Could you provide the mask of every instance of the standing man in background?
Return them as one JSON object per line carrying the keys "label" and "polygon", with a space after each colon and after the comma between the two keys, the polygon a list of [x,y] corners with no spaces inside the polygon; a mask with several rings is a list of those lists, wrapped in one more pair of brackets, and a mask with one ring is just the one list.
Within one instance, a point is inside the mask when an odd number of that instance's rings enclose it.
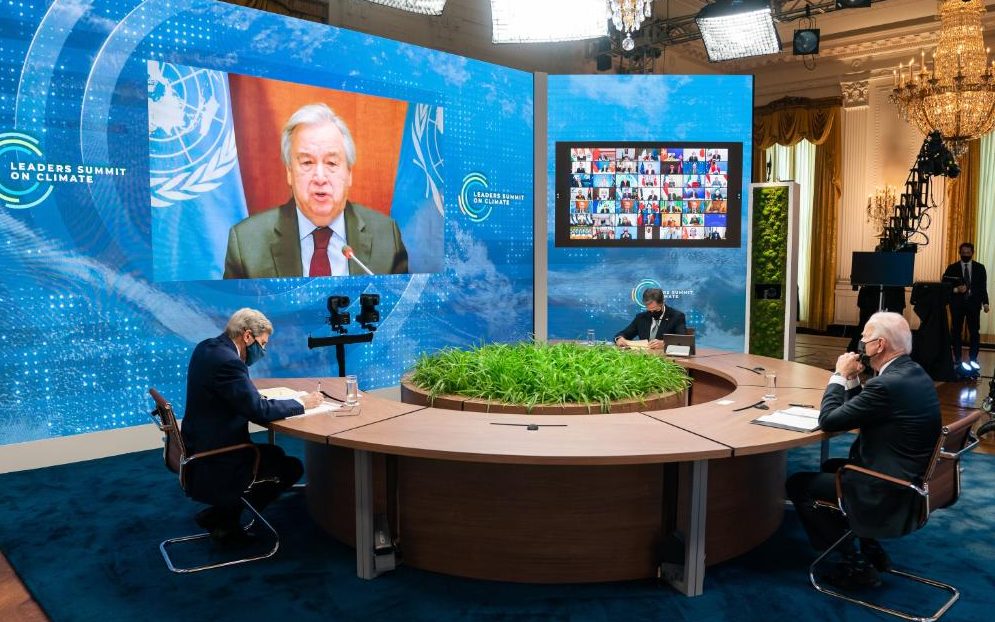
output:
{"label": "standing man in background", "polygon": [[969,336],[969,358],[971,366],[976,370],[980,369],[977,362],[980,346],[980,311],[989,312],[989,298],[987,288],[987,273],[984,265],[973,260],[974,246],[971,242],[963,242],[959,248],[960,260],[949,265],[943,275],[944,281],[958,283],[954,287],[950,298],[951,326],[951,338],[954,366],[960,365],[963,357],[961,335],[966,320]]}

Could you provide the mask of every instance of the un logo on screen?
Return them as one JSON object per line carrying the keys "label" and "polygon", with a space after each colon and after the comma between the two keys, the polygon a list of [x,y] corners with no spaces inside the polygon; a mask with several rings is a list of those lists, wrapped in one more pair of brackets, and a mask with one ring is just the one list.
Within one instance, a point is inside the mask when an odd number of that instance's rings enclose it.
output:
{"label": "un logo on screen", "polygon": [[222,178],[232,170],[237,162],[237,157],[226,75],[222,72],[152,61],[148,61],[148,84],[150,175],[151,202],[153,207],[165,207],[195,198],[220,186]]}

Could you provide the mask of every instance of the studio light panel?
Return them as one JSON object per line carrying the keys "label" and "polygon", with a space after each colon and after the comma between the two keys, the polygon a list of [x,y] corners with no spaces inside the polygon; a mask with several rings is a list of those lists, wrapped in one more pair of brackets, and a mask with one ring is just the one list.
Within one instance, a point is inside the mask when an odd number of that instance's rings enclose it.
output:
{"label": "studio light panel", "polygon": [[492,37],[493,43],[519,43],[569,41],[601,37],[608,35],[608,23],[605,0],[491,0],[493,33]]}
{"label": "studio light panel", "polygon": [[370,2],[381,5],[411,12],[429,15],[441,15],[446,4],[446,0],[367,0]]}
{"label": "studio light panel", "polygon": [[780,40],[774,24],[769,6],[764,6],[754,10],[731,15],[710,16],[699,14],[697,21],[710,61],[715,62],[747,57],[778,53],[780,49]]}

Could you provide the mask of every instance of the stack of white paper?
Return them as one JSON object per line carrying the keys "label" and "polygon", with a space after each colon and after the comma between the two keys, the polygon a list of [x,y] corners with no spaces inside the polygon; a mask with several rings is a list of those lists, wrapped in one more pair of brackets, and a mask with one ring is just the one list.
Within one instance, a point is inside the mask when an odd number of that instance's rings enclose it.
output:
{"label": "stack of white paper", "polygon": [[818,418],[819,410],[813,408],[791,407],[786,409],[777,411],[757,418],[753,422],[761,425],[802,432],[812,432],[819,428]]}

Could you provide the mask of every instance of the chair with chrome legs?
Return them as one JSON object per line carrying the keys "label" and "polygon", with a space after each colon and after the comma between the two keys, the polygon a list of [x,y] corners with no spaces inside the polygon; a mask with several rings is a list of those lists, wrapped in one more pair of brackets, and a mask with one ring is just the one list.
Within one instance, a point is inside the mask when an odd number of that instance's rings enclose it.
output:
{"label": "chair with chrome legs", "polygon": [[[953,505],[960,495],[960,457],[978,444],[978,438],[972,434],[971,429],[981,416],[979,410],[943,428],[933,452],[930,464],[921,481],[906,481],[872,470],[853,465],[845,465],[836,474],[837,505],[819,504],[841,512],[854,524],[862,522],[854,519],[853,508],[848,508],[844,494],[843,478],[848,473],[858,477],[870,477],[886,483],[912,491],[922,499],[921,512],[913,532],[924,526],[932,512]],[[817,579],[817,567],[829,556],[852,538],[862,536],[851,529],[813,562],[809,570],[810,581],[815,588],[822,593],[907,620],[927,622],[938,620],[959,598],[959,591],[950,585],[893,568],[882,571],[945,591],[950,596],[934,614],[917,614],[892,608],[844,594],[822,584]]]}
{"label": "chair with chrome legs", "polygon": [[[164,461],[167,468],[177,474],[181,488],[189,495],[186,476],[188,471],[198,460],[231,452],[245,452],[254,453],[253,479],[249,487],[266,480],[256,479],[259,463],[259,450],[253,443],[239,444],[203,452],[188,456],[172,406],[154,387],[148,391],[155,402],[155,409],[149,414],[163,433],[164,451]],[[209,532],[168,539],[160,543],[160,551],[169,570],[176,573],[189,573],[221,567],[234,565],[267,558],[275,554],[279,547],[279,534],[243,496],[240,500],[253,518],[243,529],[248,530],[257,520],[272,537],[273,545],[268,551],[202,565],[189,567],[179,567],[175,565],[168,552],[168,548],[179,543],[203,540],[211,537]]]}

